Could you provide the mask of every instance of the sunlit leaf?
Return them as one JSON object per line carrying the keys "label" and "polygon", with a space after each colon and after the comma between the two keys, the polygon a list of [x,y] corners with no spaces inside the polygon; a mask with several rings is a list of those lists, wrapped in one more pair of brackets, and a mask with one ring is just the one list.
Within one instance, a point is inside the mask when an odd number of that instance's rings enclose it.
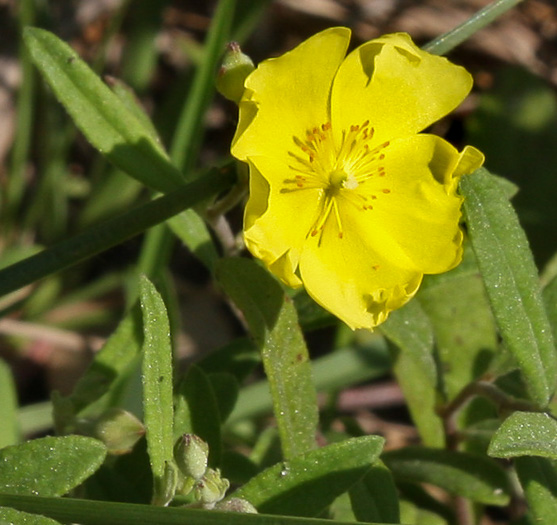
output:
{"label": "sunlit leaf", "polygon": [[6,447],[0,451],[0,493],[51,496],[62,496],[80,484],[97,470],[104,461],[106,454],[106,447],[98,440],[82,436],[69,435],[71,436],[40,438],[17,445]]}
{"label": "sunlit leaf", "polygon": [[538,274],[526,237],[510,204],[497,183],[484,168],[463,178],[461,182],[461,191],[465,197],[464,206],[469,234],[495,318],[504,341],[519,365],[532,399],[544,407],[554,392],[557,377],[557,357],[550,326],[541,298]]}
{"label": "sunlit leaf", "polygon": [[557,460],[557,421],[546,413],[514,412],[504,421],[493,437],[488,450],[488,454],[493,457],[506,458],[521,456],[539,456]]}

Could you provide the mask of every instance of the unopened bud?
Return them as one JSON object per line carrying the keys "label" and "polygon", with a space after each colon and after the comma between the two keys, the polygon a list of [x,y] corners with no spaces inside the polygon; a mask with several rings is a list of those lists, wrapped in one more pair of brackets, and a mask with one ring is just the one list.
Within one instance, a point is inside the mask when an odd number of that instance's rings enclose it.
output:
{"label": "unopened bud", "polygon": [[185,434],[175,442],[174,453],[176,463],[183,474],[196,480],[200,480],[206,472],[209,450],[208,444],[204,440],[193,434]]}
{"label": "unopened bud", "polygon": [[145,429],[142,423],[131,413],[122,409],[117,408],[113,408],[106,411],[97,421],[93,423],[94,435],[106,445],[109,453],[117,455],[131,452],[136,443],[145,434]]}
{"label": "unopened bud", "polygon": [[252,504],[246,500],[241,498],[230,498],[220,502],[215,506],[216,510],[228,511],[228,512],[251,513],[258,513],[256,508]]}
{"label": "unopened bud", "polygon": [[214,470],[209,468],[201,480],[197,484],[196,489],[196,495],[199,502],[207,508],[211,508],[218,502],[223,499],[230,485],[229,481],[225,478],[222,478],[219,470]]}
{"label": "unopened bud", "polygon": [[248,75],[253,71],[255,67],[251,59],[241,51],[240,45],[236,42],[231,42],[227,45],[227,49],[217,78],[216,87],[219,92],[228,99],[238,104],[242,97],[244,90],[244,82]]}

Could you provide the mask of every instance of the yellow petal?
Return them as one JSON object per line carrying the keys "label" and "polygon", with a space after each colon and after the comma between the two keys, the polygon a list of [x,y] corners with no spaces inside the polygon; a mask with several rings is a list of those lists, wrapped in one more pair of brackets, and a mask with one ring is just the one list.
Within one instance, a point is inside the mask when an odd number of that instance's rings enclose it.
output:
{"label": "yellow petal", "polygon": [[333,85],[331,102],[332,124],[338,139],[342,131],[368,120],[375,131],[374,140],[376,144],[397,137],[402,137],[419,132],[457,107],[468,94],[472,85],[471,75],[463,68],[450,63],[447,59],[429,54],[416,47],[407,34],[400,33],[385,36],[364,44],[348,55],[339,69]]}
{"label": "yellow petal", "polygon": [[250,157],[250,194],[244,217],[244,238],[247,246],[251,253],[265,262],[271,271],[287,284],[293,286],[301,284],[299,278],[295,275],[300,255],[305,239],[316,220],[323,191],[316,188],[283,192],[285,184],[279,183],[290,173],[288,167],[268,157]]}
{"label": "yellow petal", "polygon": [[355,198],[345,191],[343,201],[351,201],[342,206],[342,221],[347,224],[345,237],[351,233],[361,238],[362,243],[374,242],[378,231],[390,240],[389,244],[382,242],[382,255],[394,265],[428,274],[447,271],[460,263],[461,253],[462,233],[459,226],[462,199],[456,192],[458,178],[462,173],[454,174],[459,165],[469,164],[465,168],[472,170],[477,168],[477,162],[467,162],[472,156],[469,152],[462,155],[451,145],[439,137],[422,134],[407,138],[395,140],[384,150],[384,176],[374,175],[358,187],[356,193],[369,197],[374,195],[370,208],[364,209],[355,205]]}
{"label": "yellow petal", "polygon": [[300,260],[300,273],[308,294],[319,304],[342,320],[353,329],[362,328],[372,329],[386,319],[389,312],[402,306],[415,294],[421,282],[422,276],[419,272],[397,267],[383,257],[380,246],[374,248],[366,244],[362,244],[360,239],[354,236],[344,236],[341,240],[334,228],[325,228],[321,236],[309,237]]}
{"label": "yellow petal", "polygon": [[294,144],[293,137],[305,138],[306,132],[329,121],[329,112],[328,103],[332,81],[345,55],[350,36],[350,29],[338,27],[325,30],[310,38],[291,51],[277,58],[267,60],[260,63],[255,71],[249,75],[245,83],[246,90],[240,105],[240,118],[232,146],[232,154],[239,159],[245,161],[249,156],[263,155],[281,159],[287,163],[288,151],[293,149]]}

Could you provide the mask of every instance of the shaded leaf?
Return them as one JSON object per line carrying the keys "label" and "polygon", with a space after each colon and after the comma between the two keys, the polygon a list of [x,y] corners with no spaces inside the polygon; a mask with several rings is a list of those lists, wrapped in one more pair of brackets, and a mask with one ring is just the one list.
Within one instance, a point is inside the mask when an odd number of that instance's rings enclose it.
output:
{"label": "shaded leaf", "polygon": [[516,471],[520,482],[524,490],[525,497],[533,517],[536,524],[551,524],[555,522],[555,517],[557,514],[557,464],[549,459],[536,457],[518,457],[514,461]]}
{"label": "shaded leaf", "polygon": [[540,268],[557,249],[554,234],[557,229],[557,186],[555,182],[555,167],[557,163],[557,101],[553,87],[543,79],[522,67],[502,67],[495,72],[494,85],[480,95],[478,108],[466,119],[467,133],[471,143],[480,148],[486,157],[486,166],[491,172],[503,174],[519,186],[520,190],[513,201]]}
{"label": "shaded leaf", "polygon": [[289,459],[314,447],[318,416],[315,388],[313,382],[308,352],[303,335],[297,321],[296,311],[290,299],[286,297],[276,280],[252,260],[236,258],[220,260],[215,273],[220,284],[243,312],[255,341],[260,349],[273,400],[274,411],[279,430],[284,457]]}
{"label": "shaded leaf", "polygon": [[417,297],[421,306],[429,318],[435,335],[437,353],[443,373],[443,388],[449,400],[453,399],[465,386],[485,373],[497,347],[496,328],[479,271],[471,247],[467,246],[463,262],[453,271],[437,276],[430,276],[424,283]]}
{"label": "shaded leaf", "polygon": [[209,444],[209,466],[216,467],[220,465],[222,449],[220,426],[220,415],[216,397],[211,382],[201,368],[192,365],[182,380],[177,390],[175,411],[174,440],[186,433],[195,434]]}
{"label": "shaded leaf", "polygon": [[435,447],[442,447],[444,443],[444,432],[441,420],[435,410],[437,399],[437,371],[433,353],[433,331],[429,320],[417,301],[412,301],[401,309],[393,312],[380,329],[393,345],[393,369],[398,381],[407,401],[412,417],[425,444]]}
{"label": "shaded leaf", "polygon": [[495,505],[506,505],[509,501],[509,482],[504,471],[495,461],[480,455],[419,447],[409,447],[383,454],[382,458],[397,480],[419,483],[425,482],[438,486],[453,494],[469,498],[477,502]]}
{"label": "shaded leaf", "polygon": [[548,414],[542,413],[514,412],[504,421],[493,437],[488,450],[488,454],[493,457],[506,458],[521,456],[539,456],[553,459],[557,459],[557,421]]}
{"label": "shaded leaf", "polygon": [[542,406],[546,405],[554,391],[557,377],[557,358],[550,327],[539,291],[538,274],[525,235],[509,202],[501,192],[500,187],[485,169],[481,169],[461,180],[461,191],[465,197],[464,206],[469,234],[495,318],[505,344],[517,360],[531,397]]}
{"label": "shaded leaf", "polygon": [[368,522],[391,523],[400,523],[400,516],[398,494],[393,478],[390,472],[383,463],[378,461],[370,469],[363,478],[356,483],[350,488],[349,493],[353,511],[355,516],[359,521]]}
{"label": "shaded leaf", "polygon": [[0,493],[50,496],[62,496],[80,484],[97,470],[104,461],[106,454],[106,448],[100,441],[88,437],[71,435],[71,436],[40,438],[17,445],[6,447],[0,451]]}
{"label": "shaded leaf", "polygon": [[141,350],[143,339],[139,309],[132,309],[128,315],[123,319],[99,352],[95,354],[94,358],[86,372],[79,380],[69,398],[76,414],[94,402],[104,398],[104,402],[100,402],[95,405],[99,412],[115,404],[112,400],[116,394],[115,383],[124,378],[136,362]]}
{"label": "shaded leaf", "polygon": [[260,513],[303,516],[316,516],[339,496],[365,475],[380,453],[384,440],[378,436],[366,436],[359,438],[354,438],[320,448],[295,457],[290,460],[275,465],[265,470],[235,492],[232,496],[244,498],[254,505]]}
{"label": "shaded leaf", "polygon": [[221,373],[208,374],[208,379],[211,383],[212,387],[218,407],[218,411],[221,423],[225,423],[228,417],[233,410],[238,398],[239,390],[239,386],[237,380],[232,374],[221,372]]}

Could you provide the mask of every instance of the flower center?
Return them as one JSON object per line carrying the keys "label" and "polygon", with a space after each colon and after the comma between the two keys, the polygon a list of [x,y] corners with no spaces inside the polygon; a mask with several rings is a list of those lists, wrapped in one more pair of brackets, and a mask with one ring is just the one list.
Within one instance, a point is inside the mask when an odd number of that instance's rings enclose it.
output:
{"label": "flower center", "polygon": [[344,184],[348,177],[347,173],[342,169],[334,169],[329,176],[329,186],[332,192],[337,192]]}
{"label": "flower center", "polygon": [[294,177],[284,179],[281,193],[312,189],[320,190],[318,215],[310,232],[311,237],[321,233],[326,226],[330,216],[334,217],[339,237],[343,238],[344,232],[341,218],[343,206],[354,205],[361,210],[373,210],[371,201],[377,199],[378,193],[389,194],[390,190],[370,181],[385,177],[386,173],[382,162],[385,158],[384,149],[388,146],[389,141],[371,149],[369,144],[374,134],[374,128],[369,126],[369,121],[365,121],[362,125],[353,125],[347,130],[343,130],[340,143],[334,139],[330,122],[306,131],[304,140],[294,136],[293,141],[297,148],[287,153],[293,160],[289,167]]}

